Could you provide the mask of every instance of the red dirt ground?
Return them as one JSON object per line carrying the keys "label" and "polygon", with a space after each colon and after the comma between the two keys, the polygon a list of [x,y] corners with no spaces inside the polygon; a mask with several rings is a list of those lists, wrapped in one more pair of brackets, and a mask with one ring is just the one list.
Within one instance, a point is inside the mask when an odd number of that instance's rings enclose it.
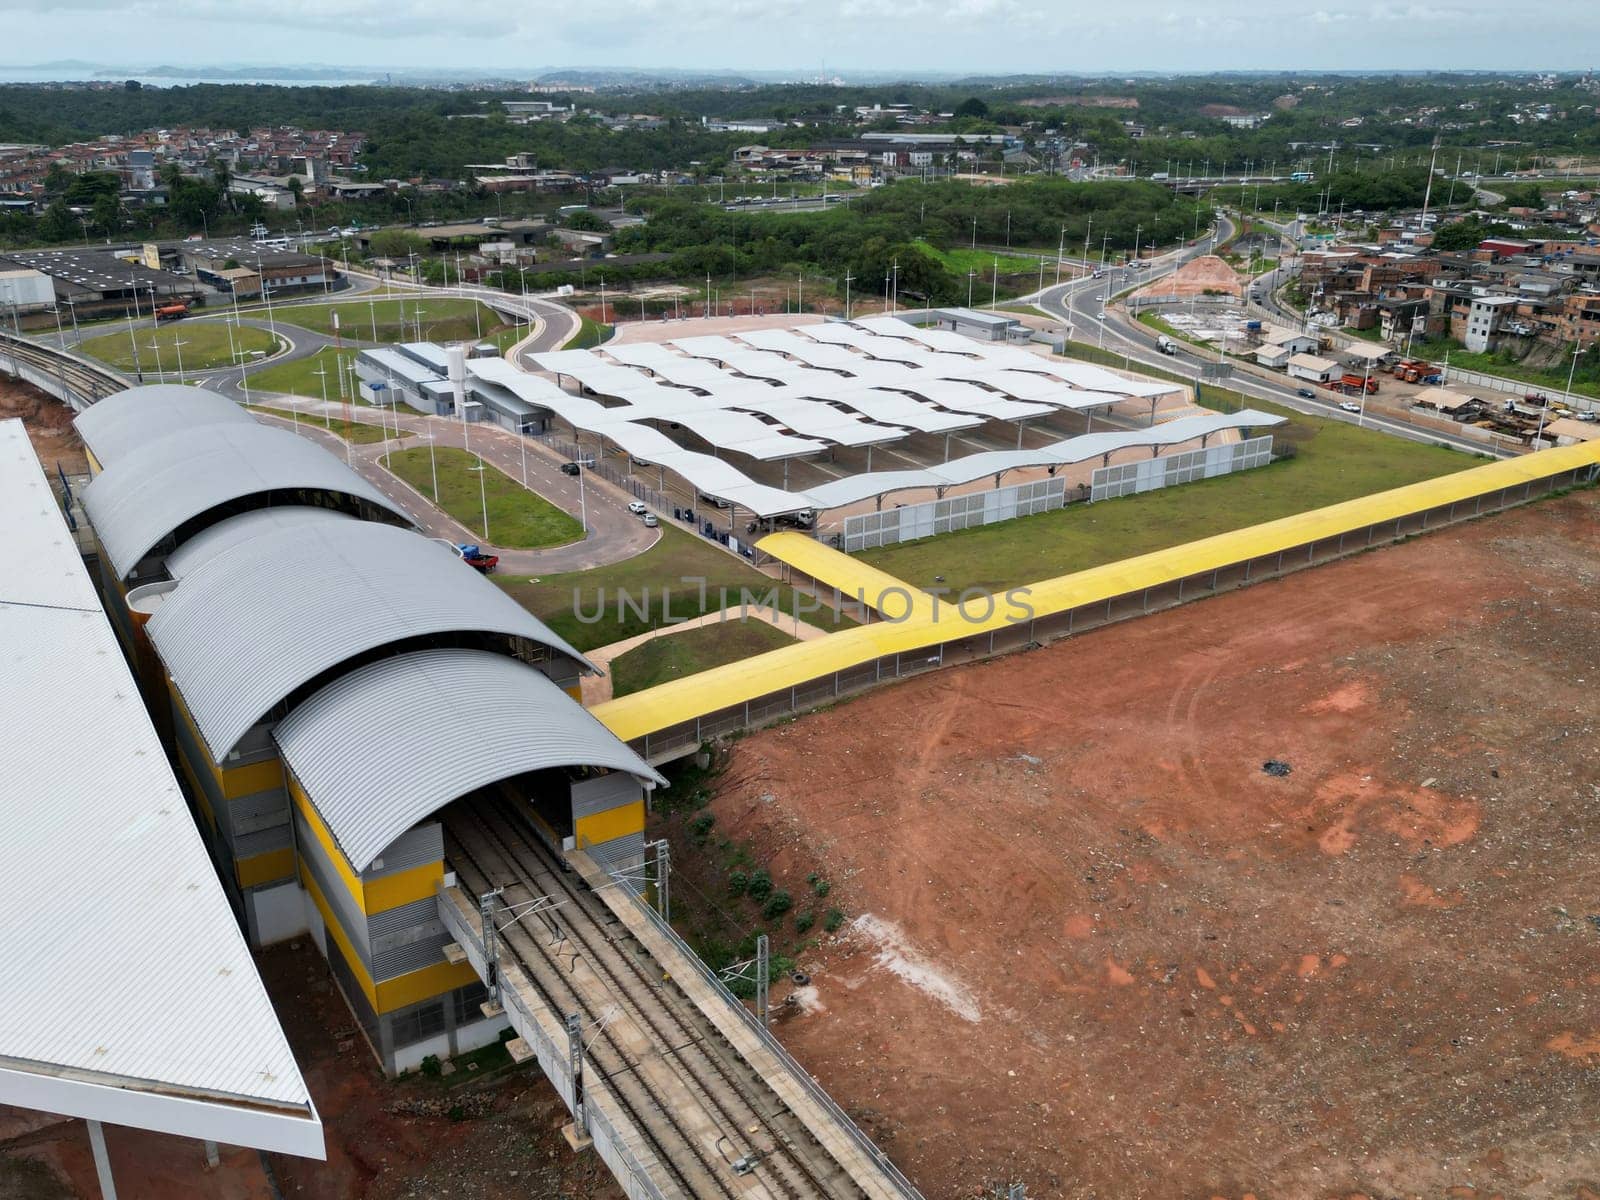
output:
{"label": "red dirt ground", "polygon": [[21,417],[39,458],[48,473],[53,475],[58,462],[68,474],[87,474],[88,467],[82,443],[71,423],[74,414],[70,408],[33,386],[7,378],[0,378],[0,419]]}
{"label": "red dirt ground", "polygon": [[[162,1200],[198,1196],[229,1200],[269,1200],[276,1195],[305,1200],[382,1200],[447,1196],[465,1200],[525,1200],[529,1197],[562,1197],[566,1200],[621,1200],[622,1194],[596,1154],[572,1155],[559,1131],[568,1119],[564,1106],[535,1067],[522,1067],[490,1079],[451,1086],[421,1078],[385,1080],[318,953],[308,940],[270,948],[258,957],[259,966],[325,1126],[327,1162],[267,1156],[278,1191],[270,1185],[260,1154],[227,1148],[220,1169],[208,1170],[199,1142],[107,1126],[108,1150],[121,1200]],[[0,1107],[0,1200],[56,1200],[99,1196],[85,1126],[81,1121],[61,1122]],[[468,1110],[452,1120],[451,1107]]]}
{"label": "red dirt ground", "polygon": [[1136,297],[1155,296],[1176,296],[1185,298],[1212,293],[1220,293],[1237,297],[1242,296],[1242,289],[1237,272],[1222,258],[1212,255],[1205,255],[1193,259],[1170,275],[1145,286],[1132,294]]}
{"label": "red dirt ground", "polygon": [[[1032,1197],[1600,1197],[1600,758],[1595,753],[1600,675],[1600,496],[1573,495],[1021,655],[919,678],[736,743],[713,804],[718,832],[745,841],[797,895],[818,870],[853,921],[802,957],[816,1003],[787,1018],[780,1036],[935,1200],[1014,1176]],[[1262,772],[1273,757],[1293,767],[1283,779]]]}

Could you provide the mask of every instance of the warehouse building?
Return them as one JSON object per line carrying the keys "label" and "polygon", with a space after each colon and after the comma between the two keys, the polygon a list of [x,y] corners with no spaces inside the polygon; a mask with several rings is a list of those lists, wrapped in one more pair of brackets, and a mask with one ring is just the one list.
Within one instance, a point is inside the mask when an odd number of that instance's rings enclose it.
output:
{"label": "warehouse building", "polygon": [[396,1071],[493,1041],[504,1021],[480,1008],[486,995],[468,964],[448,962],[435,894],[448,869],[437,811],[480,790],[510,791],[537,831],[555,848],[581,848],[605,864],[625,866],[642,858],[646,792],[660,777],[589,715],[575,699],[587,661],[559,636],[447,550],[414,530],[410,517],[332,454],[288,432],[260,425],[231,401],[193,387],[135,388],[99,402],[76,419],[96,473],[83,498],[94,531],[107,607],[167,731],[203,833],[238,919],[254,946],[308,933],[317,942],[385,1070]]}

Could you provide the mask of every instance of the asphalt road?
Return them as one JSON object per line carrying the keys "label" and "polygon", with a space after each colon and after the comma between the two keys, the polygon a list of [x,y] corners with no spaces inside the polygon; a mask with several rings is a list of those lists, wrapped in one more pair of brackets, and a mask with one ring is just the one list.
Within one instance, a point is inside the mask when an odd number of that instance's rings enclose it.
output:
{"label": "asphalt road", "polygon": [[[1171,273],[1191,258],[1208,252],[1216,241],[1224,242],[1233,234],[1233,222],[1221,217],[1217,233],[1192,247],[1163,256],[1146,270],[1109,272],[1104,280],[1080,279],[1025,298],[1071,328],[1072,340],[1100,344],[1102,324],[1104,348],[1135,362],[1199,380],[1202,366],[1213,360],[1180,344],[1175,355],[1162,354],[1157,347],[1157,334],[1117,308],[1103,309],[1108,288],[1113,295],[1137,282],[1143,284]],[[1245,396],[1270,401],[1295,411],[1364,425],[1413,441],[1447,445],[1477,454],[1493,452],[1483,443],[1440,431],[1426,430],[1379,416],[1347,413],[1337,407],[1342,396],[1320,391],[1311,399],[1296,394],[1305,385],[1261,377],[1236,362],[1234,375],[1222,385]]]}

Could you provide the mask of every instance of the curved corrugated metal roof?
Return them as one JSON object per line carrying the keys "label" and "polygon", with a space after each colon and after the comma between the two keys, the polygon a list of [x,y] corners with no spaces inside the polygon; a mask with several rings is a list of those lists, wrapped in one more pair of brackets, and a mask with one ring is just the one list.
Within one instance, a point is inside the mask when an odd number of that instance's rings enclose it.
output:
{"label": "curved corrugated metal roof", "polygon": [[501,779],[554,766],[598,766],[623,771],[653,782],[665,781],[634,752],[541,673],[515,659],[479,650],[447,648],[412,652],[365,666],[319,690],[278,723],[274,735],[282,754],[353,867],[361,872],[400,834],[456,798]]}
{"label": "curved corrugated metal roof", "polygon": [[200,387],[158,384],[131,388],[100,399],[74,419],[75,428],[101,466],[105,468],[137,447],[176,432],[211,424],[254,424],[254,417],[246,410],[222,396]]}
{"label": "curved corrugated metal roof", "polygon": [[581,655],[540,621],[446,549],[418,533],[365,521],[348,521],[287,528],[254,537],[194,570],[166,598],[146,627],[214,760],[220,762],[254,723],[297,690],[338,665],[371,650],[432,635],[483,634],[525,639],[589,667]]}
{"label": "curved corrugated metal roof", "polygon": [[210,424],[167,435],[134,448],[106,468],[84,491],[84,504],[100,542],[120,578],[124,578],[153,547],[189,521],[219,506],[273,493],[280,503],[298,503],[309,493],[334,493],[364,515],[389,515],[411,525],[411,516],[329,452],[289,431],[260,425],[252,420],[244,424]]}
{"label": "curved corrugated metal roof", "polygon": [[226,519],[206,528],[188,539],[163,560],[168,573],[174,579],[181,579],[218,555],[257,536],[277,530],[355,519],[350,514],[301,504],[248,511]]}

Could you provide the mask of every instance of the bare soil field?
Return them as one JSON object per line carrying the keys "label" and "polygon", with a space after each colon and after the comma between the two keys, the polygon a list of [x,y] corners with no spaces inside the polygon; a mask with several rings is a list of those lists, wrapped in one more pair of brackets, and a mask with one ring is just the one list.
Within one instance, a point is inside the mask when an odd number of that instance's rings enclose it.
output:
{"label": "bare soil field", "polygon": [[71,423],[74,414],[71,409],[37,388],[7,377],[0,377],[0,419],[21,418],[37,454],[47,473],[53,474],[58,463],[69,474],[87,473],[88,467],[82,443]]}
{"label": "bare soil field", "polygon": [[1242,287],[1237,272],[1221,258],[1214,255],[1205,255],[1191,260],[1172,274],[1149,284],[1133,293],[1133,297],[1156,296],[1173,296],[1184,298],[1208,294],[1223,294],[1242,298]]}
{"label": "bare soil field", "polygon": [[746,841],[780,884],[801,891],[808,871],[824,873],[850,922],[800,957],[812,980],[783,1011],[780,1037],[935,1200],[1015,1177],[1032,1197],[1117,1198],[1600,1197],[1600,672],[1600,497],[1589,491],[1008,658],[921,677],[735,743],[712,803],[718,834]]}

